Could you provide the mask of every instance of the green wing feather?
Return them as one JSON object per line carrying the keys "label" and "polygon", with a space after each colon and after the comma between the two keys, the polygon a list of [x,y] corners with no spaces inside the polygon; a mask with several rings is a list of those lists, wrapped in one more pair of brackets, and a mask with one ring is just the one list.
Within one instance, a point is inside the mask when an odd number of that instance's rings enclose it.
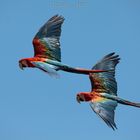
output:
{"label": "green wing feather", "polygon": [[111,53],[107,55],[92,68],[94,70],[100,69],[105,70],[112,70],[108,72],[98,73],[94,73],[90,74],[89,78],[90,78],[92,89],[92,91],[98,92],[102,92],[114,95],[117,95],[117,83],[115,77],[115,70],[116,66],[119,62],[120,58],[119,59],[119,55],[115,55],[115,53]]}
{"label": "green wing feather", "polygon": [[56,15],[54,16],[50,19],[43,25],[35,36],[33,40],[34,52],[34,56],[42,57],[51,59],[52,60],[59,61],[60,63],[61,59],[61,52],[59,38],[60,40],[61,30],[61,26],[64,21],[64,18],[61,16]]}

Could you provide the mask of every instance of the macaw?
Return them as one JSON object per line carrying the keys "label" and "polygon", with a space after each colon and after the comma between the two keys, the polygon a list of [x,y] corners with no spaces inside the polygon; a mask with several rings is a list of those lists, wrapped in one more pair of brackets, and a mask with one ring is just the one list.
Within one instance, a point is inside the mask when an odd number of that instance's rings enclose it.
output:
{"label": "macaw", "polygon": [[115,110],[116,108],[118,103],[131,106],[138,107],[140,108],[140,103],[136,103],[128,101],[118,97],[117,94],[117,83],[115,77],[115,69],[120,60],[119,55],[115,55],[115,53],[111,53],[102,58],[97,64],[93,66],[92,70],[100,69],[104,70],[108,69],[112,69],[113,70],[109,72],[99,73],[91,73],[89,74],[89,78],[91,82],[91,92],[82,92],[77,94],[76,98],[79,103],[82,102],[90,102],[90,105],[93,111],[110,127],[114,130],[118,128],[117,127],[114,121]]}
{"label": "macaw", "polygon": [[34,50],[34,57],[30,58],[25,58],[20,60],[19,63],[19,67],[22,69],[26,67],[37,68],[43,71],[48,73],[50,75],[55,76],[59,75],[57,73],[58,70],[62,70],[68,72],[82,74],[96,73],[101,72],[105,72],[105,70],[101,70],[99,69],[95,70],[91,70],[78,68],[74,68],[67,65],[61,63],[61,52],[59,38],[60,40],[61,30],[61,26],[64,21],[64,19],[62,16],[56,15],[51,18],[42,26],[33,39],[32,44],[33,42]]}

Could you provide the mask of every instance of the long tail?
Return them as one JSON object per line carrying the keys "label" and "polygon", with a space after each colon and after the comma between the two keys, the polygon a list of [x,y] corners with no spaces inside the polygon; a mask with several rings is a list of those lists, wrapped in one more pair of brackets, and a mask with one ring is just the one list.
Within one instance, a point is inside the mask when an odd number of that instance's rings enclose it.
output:
{"label": "long tail", "polygon": [[107,72],[110,70],[91,70],[78,68],[66,67],[61,67],[61,70],[68,72],[80,74],[84,74],[89,75],[91,73],[98,73],[103,72]]}
{"label": "long tail", "polygon": [[126,100],[123,99],[116,96],[107,94],[105,93],[101,93],[101,96],[106,98],[114,100],[121,104],[126,105],[132,106],[140,108],[140,103],[136,103]]}
{"label": "long tail", "polygon": [[130,102],[130,101],[119,98],[117,99],[118,103],[122,104],[136,107],[140,108],[140,103],[138,103]]}
{"label": "long tail", "polygon": [[63,64],[60,62],[51,60],[47,60],[47,64],[48,63],[52,65],[56,66],[59,68],[56,70],[62,70],[68,72],[80,74],[84,74],[89,75],[91,73],[96,73],[105,72],[109,72],[113,70],[99,70],[101,69],[97,70],[99,69],[95,70],[91,70],[78,68],[74,68],[70,66]]}

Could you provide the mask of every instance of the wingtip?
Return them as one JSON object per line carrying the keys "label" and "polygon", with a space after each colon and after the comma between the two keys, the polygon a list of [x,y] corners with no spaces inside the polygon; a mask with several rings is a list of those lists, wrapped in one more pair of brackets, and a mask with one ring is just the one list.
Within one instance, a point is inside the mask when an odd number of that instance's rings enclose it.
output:
{"label": "wingtip", "polygon": [[66,19],[61,15],[57,14],[51,17],[53,18],[50,18],[50,21],[54,20],[58,19],[56,20],[60,20],[64,21]]}
{"label": "wingtip", "polygon": [[119,63],[121,59],[119,55],[114,52],[110,53],[103,58],[103,59],[108,60],[113,60]]}
{"label": "wingtip", "polygon": [[115,123],[111,124],[110,126],[113,130],[114,131],[118,129]]}

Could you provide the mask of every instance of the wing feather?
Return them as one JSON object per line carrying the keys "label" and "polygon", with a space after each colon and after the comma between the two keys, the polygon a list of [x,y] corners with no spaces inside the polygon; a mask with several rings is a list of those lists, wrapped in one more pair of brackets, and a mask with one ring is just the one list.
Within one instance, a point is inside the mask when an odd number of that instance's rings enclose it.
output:
{"label": "wing feather", "polygon": [[54,16],[47,21],[40,29],[35,36],[33,40],[34,52],[34,56],[41,57],[42,57],[48,58],[52,60],[59,61],[60,63],[61,59],[61,53],[60,44],[59,40],[61,35],[61,25],[63,24],[64,20],[64,18],[62,16],[56,15]]}
{"label": "wing feather", "polygon": [[38,61],[34,61],[33,63],[32,61],[32,64],[41,70],[47,73],[51,76],[56,77],[56,78],[59,77],[59,76],[56,70],[57,70],[57,67],[43,62]]}
{"label": "wing feather", "polygon": [[117,95],[117,83],[115,77],[115,70],[116,66],[119,62],[120,58],[119,59],[119,55],[115,55],[115,53],[111,53],[107,55],[94,66],[93,67],[92,69],[95,70],[99,69],[106,70],[110,70],[112,71],[101,73],[93,73],[89,75],[90,81],[91,81],[92,91],[98,92],[102,92],[114,95]]}
{"label": "wing feather", "polygon": [[110,127],[114,130],[115,128],[117,129],[116,125],[114,121],[115,112],[114,111],[117,106],[117,101],[115,101],[101,97],[100,98],[99,96],[97,101],[96,99],[91,102],[90,105],[94,112],[102,119],[103,119],[104,122]]}

